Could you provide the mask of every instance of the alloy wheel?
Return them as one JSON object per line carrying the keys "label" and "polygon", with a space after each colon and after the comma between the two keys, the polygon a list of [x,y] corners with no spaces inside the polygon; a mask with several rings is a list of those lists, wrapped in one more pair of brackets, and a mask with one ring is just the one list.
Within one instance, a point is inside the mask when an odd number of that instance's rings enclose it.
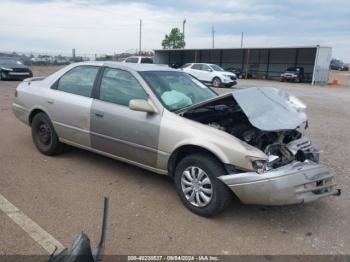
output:
{"label": "alloy wheel", "polygon": [[204,207],[208,205],[212,199],[213,195],[213,189],[211,181],[209,177],[204,170],[198,167],[194,166],[190,166],[183,171],[181,178],[181,184],[182,190],[186,198],[193,206],[200,207]]}

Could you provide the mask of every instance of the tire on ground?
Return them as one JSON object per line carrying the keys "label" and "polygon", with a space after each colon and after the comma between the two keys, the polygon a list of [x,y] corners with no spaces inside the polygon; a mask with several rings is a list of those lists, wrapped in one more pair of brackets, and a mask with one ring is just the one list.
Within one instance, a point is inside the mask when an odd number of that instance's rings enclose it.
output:
{"label": "tire on ground", "polygon": [[[218,77],[214,77],[212,81],[212,85],[216,88],[218,88],[222,86],[222,82],[220,78]],[[216,83],[218,84],[215,84]]]}
{"label": "tire on ground", "polygon": [[[55,155],[62,152],[63,146],[61,142],[60,142],[52,124],[49,118],[45,113],[41,112],[35,115],[32,121],[31,127],[32,131],[32,136],[33,142],[39,151],[44,154],[50,156]],[[39,130],[45,127],[47,127],[48,136],[48,142],[44,142],[40,139]]]}
{"label": "tire on ground", "polygon": [[[209,154],[201,154],[197,154],[189,155],[182,159],[178,164],[175,169],[174,181],[177,192],[182,202],[188,209],[197,214],[204,217],[208,217],[213,216],[219,213],[225,209],[230,203],[232,199],[232,193],[228,187],[216,177],[218,177],[227,173],[220,162]],[[187,200],[185,195],[182,190],[181,181],[182,174],[186,169],[187,167],[195,166],[201,168],[209,177],[211,181],[213,191],[211,200],[207,206],[203,207],[198,207],[193,205]]]}

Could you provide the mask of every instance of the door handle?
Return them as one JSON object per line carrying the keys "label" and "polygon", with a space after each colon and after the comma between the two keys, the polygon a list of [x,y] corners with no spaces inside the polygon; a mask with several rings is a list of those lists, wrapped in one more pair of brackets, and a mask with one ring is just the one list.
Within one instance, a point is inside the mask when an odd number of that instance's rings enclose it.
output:
{"label": "door handle", "polygon": [[47,103],[52,104],[55,102],[52,100],[47,100]]}
{"label": "door handle", "polygon": [[104,116],[105,115],[101,112],[95,112],[95,116],[98,117],[103,118]]}

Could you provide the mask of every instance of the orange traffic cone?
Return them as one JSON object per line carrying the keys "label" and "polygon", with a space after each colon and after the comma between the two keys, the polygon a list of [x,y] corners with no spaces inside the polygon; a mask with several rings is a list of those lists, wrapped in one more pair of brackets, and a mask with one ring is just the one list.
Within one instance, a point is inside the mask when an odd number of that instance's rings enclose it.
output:
{"label": "orange traffic cone", "polygon": [[333,79],[331,83],[331,85],[338,85],[339,83],[337,79]]}

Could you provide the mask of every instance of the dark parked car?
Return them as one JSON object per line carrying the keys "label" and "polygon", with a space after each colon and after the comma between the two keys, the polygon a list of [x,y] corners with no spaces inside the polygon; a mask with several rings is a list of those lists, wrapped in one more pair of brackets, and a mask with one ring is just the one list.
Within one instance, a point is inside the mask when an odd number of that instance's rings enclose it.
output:
{"label": "dark parked car", "polygon": [[299,82],[304,82],[305,78],[304,73],[304,68],[300,67],[289,67],[291,68],[287,68],[287,69],[282,75],[281,73],[280,81],[282,82],[287,81],[296,82],[301,83]]}
{"label": "dark parked car", "polygon": [[247,78],[246,76],[246,72],[241,70],[241,69],[236,68],[232,67],[230,67],[225,69],[226,71],[231,72],[235,74],[236,74],[237,77],[241,79],[251,79],[252,77],[252,75],[249,71],[247,74]]}
{"label": "dark parked car", "polygon": [[32,71],[26,66],[19,61],[12,58],[0,58],[0,80],[24,80],[22,79],[33,77]]}
{"label": "dark parked car", "polygon": [[332,59],[330,65],[330,69],[335,70],[344,71],[348,71],[349,69],[349,67],[341,60],[336,59]]}

